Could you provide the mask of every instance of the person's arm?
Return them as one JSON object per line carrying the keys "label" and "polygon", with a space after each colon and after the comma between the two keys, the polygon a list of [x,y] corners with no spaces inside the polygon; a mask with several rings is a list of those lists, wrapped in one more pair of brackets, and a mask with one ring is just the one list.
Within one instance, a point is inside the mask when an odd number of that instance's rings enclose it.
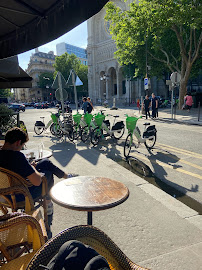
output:
{"label": "person's arm", "polygon": [[40,185],[42,181],[41,174],[32,166],[35,171],[35,172],[30,175],[27,177],[34,186],[38,186]]}

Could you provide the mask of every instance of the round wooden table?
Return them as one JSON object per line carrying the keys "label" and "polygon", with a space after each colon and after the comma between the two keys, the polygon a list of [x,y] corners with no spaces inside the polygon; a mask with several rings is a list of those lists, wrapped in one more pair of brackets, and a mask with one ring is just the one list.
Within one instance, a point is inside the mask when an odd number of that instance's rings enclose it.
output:
{"label": "round wooden table", "polygon": [[122,183],[118,181],[107,178],[101,177],[81,176],[66,179],[54,185],[50,191],[50,195],[52,199],[55,203],[67,208],[74,210],[83,211],[88,211],[87,224],[92,226],[92,211],[99,211],[111,208],[116,206],[124,202],[129,196],[129,191],[127,187]]}

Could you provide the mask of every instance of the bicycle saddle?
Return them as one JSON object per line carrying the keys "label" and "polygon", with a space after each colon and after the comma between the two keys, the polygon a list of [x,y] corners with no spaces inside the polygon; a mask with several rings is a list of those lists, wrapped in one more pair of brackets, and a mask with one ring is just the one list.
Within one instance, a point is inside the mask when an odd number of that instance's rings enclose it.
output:
{"label": "bicycle saddle", "polygon": [[42,118],[46,118],[44,117],[39,117]]}
{"label": "bicycle saddle", "polygon": [[115,115],[112,117],[117,118],[119,117],[119,115]]}
{"label": "bicycle saddle", "polygon": [[148,126],[146,125],[150,125],[150,123],[148,122],[147,122],[142,125]]}

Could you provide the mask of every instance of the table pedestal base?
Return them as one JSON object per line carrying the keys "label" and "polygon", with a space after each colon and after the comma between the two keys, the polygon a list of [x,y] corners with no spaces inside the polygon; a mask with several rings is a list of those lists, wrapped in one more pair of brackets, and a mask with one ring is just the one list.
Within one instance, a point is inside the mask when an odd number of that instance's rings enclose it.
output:
{"label": "table pedestal base", "polygon": [[88,212],[87,220],[87,224],[90,225],[92,225],[92,212]]}

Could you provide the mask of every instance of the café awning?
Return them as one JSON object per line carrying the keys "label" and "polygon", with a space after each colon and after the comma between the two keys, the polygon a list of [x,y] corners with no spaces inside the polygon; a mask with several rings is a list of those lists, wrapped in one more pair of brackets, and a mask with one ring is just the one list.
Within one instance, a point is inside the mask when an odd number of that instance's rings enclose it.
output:
{"label": "caf\u00e9 awning", "polygon": [[32,82],[31,84],[32,79],[19,65],[17,56],[13,56],[15,57],[11,57],[4,59],[0,59],[0,89],[13,88],[31,88],[32,86]]}
{"label": "caf\u00e9 awning", "polygon": [[107,0],[42,0],[0,0],[0,59],[15,55],[37,47],[49,42],[57,38],[66,33],[101,10],[104,5],[109,1]]}

